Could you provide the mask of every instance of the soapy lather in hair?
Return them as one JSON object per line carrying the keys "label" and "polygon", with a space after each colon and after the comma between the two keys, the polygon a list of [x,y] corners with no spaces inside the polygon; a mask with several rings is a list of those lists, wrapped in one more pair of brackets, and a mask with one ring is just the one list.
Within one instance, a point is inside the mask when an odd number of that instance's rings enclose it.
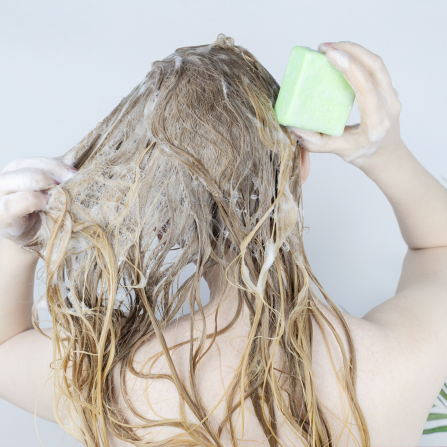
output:
{"label": "soapy lather in hair", "polygon": [[[57,420],[67,431],[86,446],[108,445],[106,430],[134,445],[154,445],[136,430],[172,427],[180,432],[167,441],[180,445],[220,446],[223,429],[229,432],[234,446],[240,444],[231,416],[239,412],[244,420],[242,401],[250,400],[270,446],[278,445],[276,404],[289,427],[311,445],[332,445],[329,428],[317,398],[311,368],[312,329],[311,314],[323,325],[327,321],[316,306],[310,285],[313,280],[345,327],[351,351],[349,360],[339,340],[345,367],[345,388],[365,446],[369,443],[368,429],[355,395],[356,366],[354,345],[343,316],[318,283],[310,268],[304,250],[300,165],[301,147],[277,121],[273,110],[279,89],[277,82],[252,54],[221,34],[213,44],[177,49],[172,55],[154,63],[146,78],[99,124],[61,159],[80,171],[72,178],[52,188],[49,209],[42,214],[42,225],[37,235],[26,247],[44,258],[47,282],[46,299],[52,316]],[[162,330],[177,317],[185,301],[190,304],[192,329],[197,314],[203,315],[200,281],[206,271],[218,265],[225,271],[229,283],[238,288],[239,304],[225,332],[235,323],[244,305],[249,310],[251,327],[246,347],[225,396],[227,417],[215,425],[197,390],[196,368],[207,348],[221,334],[192,332],[190,343],[190,379],[186,384],[180,379]],[[114,366],[122,364],[120,375],[138,374],[131,366],[137,348],[152,337],[157,337],[171,372],[167,379],[174,383],[183,406],[202,423],[193,425],[183,410],[180,420],[150,420],[141,415],[141,425],[133,426],[124,422],[114,400],[112,373]],[[196,264],[196,271],[178,288],[173,287],[186,265]],[[282,383],[271,359],[277,349],[283,354]],[[33,321],[38,329],[37,309]]]}

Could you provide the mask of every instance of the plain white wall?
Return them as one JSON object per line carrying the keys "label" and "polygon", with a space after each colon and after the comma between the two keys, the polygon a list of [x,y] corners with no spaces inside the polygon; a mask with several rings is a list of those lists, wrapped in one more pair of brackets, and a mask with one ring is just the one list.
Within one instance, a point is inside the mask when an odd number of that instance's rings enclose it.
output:
{"label": "plain white wall", "polygon": [[[236,43],[250,49],[281,84],[291,47],[301,45],[316,48],[319,42],[349,40],[361,44],[384,59],[402,103],[401,132],[405,142],[419,160],[436,178],[447,177],[447,144],[445,140],[447,92],[446,85],[447,60],[445,56],[447,5],[446,1],[372,0],[305,1],[269,0],[180,0],[160,1],[138,0],[53,0],[3,0],[0,4],[0,169],[13,158],[37,155],[53,157],[66,152],[110,112],[145,76],[154,60],[162,59],[179,47],[212,43],[220,32],[235,38]],[[304,188],[305,221],[310,230],[305,238],[308,257],[315,273],[333,300],[358,317],[394,294],[405,249],[392,209],[378,188],[363,173],[334,155],[311,154],[311,174]],[[0,400],[0,444],[7,446],[39,446],[32,416]],[[74,445],[67,435],[61,444],[63,432],[57,425],[36,419],[44,446]],[[447,437],[443,434],[422,436],[420,445],[446,445]],[[359,121],[358,110],[354,107],[348,125]]]}

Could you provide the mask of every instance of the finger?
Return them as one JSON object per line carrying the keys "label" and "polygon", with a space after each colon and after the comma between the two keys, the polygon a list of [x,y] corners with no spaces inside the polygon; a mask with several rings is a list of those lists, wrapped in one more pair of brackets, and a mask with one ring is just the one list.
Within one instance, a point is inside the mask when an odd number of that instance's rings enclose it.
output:
{"label": "finger", "polygon": [[0,174],[0,196],[2,196],[21,191],[39,191],[59,183],[47,173],[41,169],[28,167],[26,168],[22,168]]}
{"label": "finger", "polygon": [[71,166],[67,165],[59,159],[46,157],[25,157],[16,159],[11,162],[3,169],[2,173],[11,171],[27,167],[31,167],[40,169],[46,172],[60,183],[64,182],[75,175],[78,171]]}
{"label": "finger", "polygon": [[32,228],[37,221],[40,220],[40,216],[38,212],[34,212],[27,215],[29,220],[29,228]]}
{"label": "finger", "polygon": [[2,229],[10,235],[15,236],[20,236],[25,234],[31,230],[35,225],[39,227],[41,226],[36,224],[36,222],[42,223],[39,215],[36,211],[35,213],[28,214],[17,219],[10,221],[9,225],[8,225]]}
{"label": "finger", "polygon": [[66,153],[63,155],[56,157],[56,159],[60,160],[65,164],[74,167],[77,162],[82,154],[82,147],[76,147],[75,145],[75,147],[71,149]]}
{"label": "finger", "polygon": [[387,69],[381,57],[358,44],[348,41],[341,41],[339,42],[335,42],[330,45],[324,44],[320,44],[318,48],[320,52],[325,53],[329,47],[333,47],[344,51],[358,60],[364,67],[368,73],[375,82],[379,90],[388,95],[395,95],[396,92],[392,84],[391,78]]}
{"label": "finger", "polygon": [[47,198],[44,194],[34,191],[22,191],[0,197],[0,221],[2,226],[9,221],[20,218],[28,214],[38,211],[45,210],[47,207]]}
{"label": "finger", "polygon": [[363,144],[364,134],[359,124],[345,126],[343,135],[337,137],[324,134],[318,132],[314,132],[297,128],[289,127],[289,129],[297,138],[303,148],[310,152],[319,153],[333,153],[339,155],[345,151],[347,147],[351,148],[356,148]]}
{"label": "finger", "polygon": [[41,221],[40,217],[38,213],[31,213],[10,222],[0,228],[0,236],[21,244],[25,243],[32,239],[37,232],[41,226]]}
{"label": "finger", "polygon": [[288,127],[291,132],[300,142],[302,146],[305,144],[305,149],[311,152],[330,152],[331,140],[330,136],[325,134],[320,133],[302,129],[294,127]]}
{"label": "finger", "polygon": [[342,72],[356,94],[356,98],[361,118],[361,125],[365,130],[376,131],[385,128],[389,125],[387,112],[381,95],[374,81],[360,62],[354,57],[343,51],[330,47],[326,52],[327,58],[338,70]]}

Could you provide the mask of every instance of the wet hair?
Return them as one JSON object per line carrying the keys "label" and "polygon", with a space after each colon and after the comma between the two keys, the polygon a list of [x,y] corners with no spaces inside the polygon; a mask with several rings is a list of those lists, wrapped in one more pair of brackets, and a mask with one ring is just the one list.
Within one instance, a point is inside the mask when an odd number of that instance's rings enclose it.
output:
{"label": "wet hair", "polygon": [[[76,176],[51,190],[50,210],[42,215],[42,225],[36,237],[26,246],[45,260],[46,298],[53,324],[52,340],[54,349],[55,412],[58,423],[87,447],[108,445],[106,431],[137,446],[149,445],[218,446],[223,428],[230,432],[232,445],[239,445],[231,417],[236,410],[244,412],[240,402],[250,398],[269,446],[280,445],[274,405],[291,428],[311,446],[333,445],[330,430],[316,394],[312,368],[312,315],[321,327],[325,321],[335,335],[336,331],[315,304],[310,282],[315,283],[344,327],[351,352],[349,361],[340,339],[336,334],[345,367],[344,387],[364,445],[369,446],[368,426],[356,398],[356,356],[350,331],[342,315],[312,273],[303,246],[303,223],[300,166],[301,147],[277,121],[273,110],[279,89],[277,82],[249,51],[235,44],[232,38],[221,35],[210,45],[180,48],[163,60],[155,62],[144,80],[94,129],[61,158],[80,170]],[[180,421],[150,420],[139,414],[142,425],[125,424],[113,398],[112,369],[121,361],[121,387],[125,373],[155,381],[157,376],[140,374],[133,366],[133,356],[140,345],[156,336],[172,375],[166,377],[175,384],[181,401],[202,423],[192,425],[183,412]],[[177,317],[184,304],[189,302],[192,329],[197,313],[203,314],[200,281],[206,271],[218,264],[225,271],[228,284],[235,286],[240,300],[232,321],[217,333],[193,333],[184,343],[190,344],[190,384],[181,381],[162,330]],[[244,305],[248,308],[251,328],[245,350],[226,394],[226,416],[217,429],[210,423],[197,388],[196,366],[207,353],[207,346],[234,325]],[[138,427],[163,427],[181,428],[183,432],[159,443],[148,441],[136,433]],[[278,349],[284,358],[281,384],[271,358]],[[191,262],[197,267],[180,287],[173,287],[181,274]],[[33,319],[36,328],[40,331],[36,306]],[[127,403],[132,399],[123,388]]]}

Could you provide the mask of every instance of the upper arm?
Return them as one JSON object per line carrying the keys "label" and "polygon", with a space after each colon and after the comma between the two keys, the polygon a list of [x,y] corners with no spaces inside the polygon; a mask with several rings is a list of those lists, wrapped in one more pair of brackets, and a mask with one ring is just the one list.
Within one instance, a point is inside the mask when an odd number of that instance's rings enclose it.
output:
{"label": "upper arm", "polygon": [[[51,422],[57,423],[54,413],[54,375],[50,365],[53,360],[53,348],[51,340],[43,336],[37,331],[33,329],[21,333],[4,343],[0,347],[0,397],[14,405],[34,414],[37,405],[36,415]],[[108,431],[110,447],[120,447],[131,446],[131,444],[125,443],[114,437]],[[52,329],[46,329],[42,331],[51,337]]]}
{"label": "upper arm", "polygon": [[[35,414],[37,400],[38,402],[36,415],[52,422],[56,422],[53,411],[54,399],[53,384],[53,371],[50,367],[53,357],[52,342],[37,331],[33,329],[21,333],[0,345],[0,397],[17,406],[29,412]],[[52,328],[42,331],[50,336]]]}
{"label": "upper arm", "polygon": [[[0,397],[16,406],[34,414],[38,403],[36,412],[37,416],[52,422],[57,423],[54,413],[54,374],[50,366],[53,360],[53,348],[51,340],[43,336],[37,331],[33,329],[21,333],[0,345]],[[126,383],[133,391],[134,399],[133,403],[145,415],[148,409],[143,398],[146,394],[147,380],[139,380],[129,373]],[[166,428],[158,428],[157,434],[151,433],[151,440],[162,440],[179,432],[179,430]],[[131,444],[121,441],[109,434],[109,444],[114,447],[132,446]],[[113,373],[115,385],[120,390],[119,374],[121,362],[115,366]],[[125,410],[122,416],[126,415],[134,424],[141,424],[140,420],[134,417],[132,413]],[[127,408],[119,392],[119,400],[123,410]],[[52,329],[47,329],[42,331],[51,337]],[[172,399],[167,399],[171,403],[165,411],[171,411]],[[166,394],[166,383],[163,392]],[[166,396],[163,396],[162,400],[166,401]],[[178,402],[178,398],[173,400]]]}
{"label": "upper arm", "polygon": [[395,355],[405,371],[414,370],[411,374],[424,389],[426,393],[432,394],[435,399],[447,377],[447,309],[447,247],[416,250],[409,249],[404,260],[401,276],[395,296],[380,304],[364,315],[362,319],[372,322],[386,329],[392,339],[389,344],[396,347]]}

